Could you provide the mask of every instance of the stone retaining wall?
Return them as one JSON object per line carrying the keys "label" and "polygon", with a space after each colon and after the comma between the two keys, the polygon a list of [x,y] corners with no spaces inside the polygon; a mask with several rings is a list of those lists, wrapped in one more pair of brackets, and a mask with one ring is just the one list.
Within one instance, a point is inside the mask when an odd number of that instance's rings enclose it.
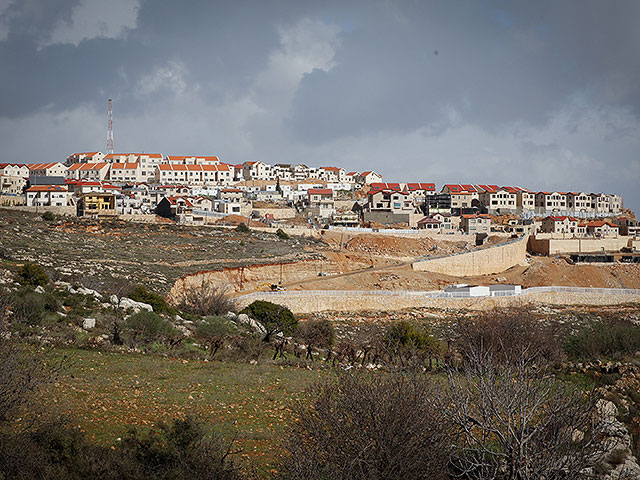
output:
{"label": "stone retaining wall", "polygon": [[389,311],[423,307],[438,309],[451,308],[460,308],[472,310],[486,310],[498,307],[520,307],[533,304],[556,305],[612,305],[628,303],[640,303],[640,295],[606,295],[590,293],[556,292],[542,292],[516,296],[502,297],[454,298],[430,298],[415,292],[401,293],[397,295],[356,294],[351,295],[346,292],[334,295],[309,291],[296,293],[288,296],[288,292],[259,292],[248,298],[245,296],[237,298],[238,306],[242,308],[256,300],[265,300],[286,306],[297,314],[306,314],[322,311],[360,312],[365,311]]}
{"label": "stone retaining wall", "polygon": [[617,252],[626,247],[634,247],[640,250],[640,240],[635,240],[631,237],[622,236],[613,238],[569,238],[565,239],[547,238],[537,236],[530,239],[529,246],[529,250],[535,253],[546,255],[553,255],[571,253],[594,253],[606,251],[609,252]]}
{"label": "stone retaining wall", "polygon": [[437,258],[421,260],[412,264],[413,269],[419,271],[426,271],[462,277],[484,275],[499,273],[517,265],[524,264],[526,260],[527,240],[526,236],[518,240],[505,244],[472,251],[467,253]]}

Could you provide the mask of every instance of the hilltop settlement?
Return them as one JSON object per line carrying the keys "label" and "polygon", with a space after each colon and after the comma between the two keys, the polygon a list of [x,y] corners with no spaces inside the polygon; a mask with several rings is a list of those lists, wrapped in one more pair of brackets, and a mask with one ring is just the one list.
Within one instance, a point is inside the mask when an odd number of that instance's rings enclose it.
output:
{"label": "hilltop settlement", "polygon": [[216,156],[163,155],[158,153],[105,153],[97,152],[73,153],[63,162],[22,164],[16,163],[0,163],[0,204],[69,215],[97,217],[117,217],[125,220],[150,221],[158,216],[173,220],[180,224],[205,224],[252,223],[257,226],[312,228],[356,228],[424,230],[435,233],[492,233],[522,234],[534,225],[538,233],[572,238],[638,236],[640,229],[633,213],[624,210],[622,196],[612,193],[535,191],[521,186],[502,186],[486,184],[446,184],[438,188],[430,182],[385,183],[381,175],[373,171],[356,172],[330,166],[312,167],[302,164],[268,164],[261,161],[249,161],[235,165],[224,163]]}

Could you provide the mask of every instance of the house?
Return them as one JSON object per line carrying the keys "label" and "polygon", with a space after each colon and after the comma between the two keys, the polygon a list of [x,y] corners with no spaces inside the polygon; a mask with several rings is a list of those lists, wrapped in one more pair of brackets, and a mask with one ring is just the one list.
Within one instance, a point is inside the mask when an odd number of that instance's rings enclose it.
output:
{"label": "house", "polygon": [[578,235],[578,226],[579,222],[576,218],[568,216],[549,216],[544,218],[542,222],[540,231],[543,233]]}
{"label": "house", "polygon": [[537,213],[556,212],[567,211],[567,198],[566,193],[560,192],[544,192],[542,191],[535,194],[535,209]]}
{"label": "house", "polygon": [[434,218],[429,216],[423,218],[417,222],[417,228],[419,229],[434,230],[438,231],[442,230],[443,226],[440,220]]}
{"label": "house", "polygon": [[592,207],[596,213],[601,214],[618,214],[621,212],[623,205],[622,198],[618,195],[599,193],[601,194],[595,194],[591,194],[592,203]]}
{"label": "house", "polygon": [[27,197],[26,202],[27,206],[68,206],[68,203],[70,195],[66,186],[58,185],[35,185],[28,188],[26,192]]}
{"label": "house", "polygon": [[443,193],[450,194],[451,198],[451,209],[464,209],[474,207],[474,200],[478,200],[479,196],[477,189],[473,185],[467,184],[445,184],[440,192]]}
{"label": "house", "polygon": [[478,193],[478,199],[481,205],[491,214],[504,214],[515,213],[517,207],[516,198],[516,193],[500,187],[496,185],[486,185],[482,184],[475,186]]}
{"label": "house", "polygon": [[330,189],[320,188],[312,188],[307,191],[308,196],[307,201],[309,206],[307,211],[310,215],[322,220],[330,220],[336,212],[335,210],[334,191]]}
{"label": "house", "polygon": [[77,216],[84,216],[91,215],[94,216],[113,216],[117,215],[116,206],[116,194],[112,192],[92,192],[81,194],[78,199],[77,208]]}
{"label": "house", "polygon": [[503,188],[507,191],[516,195],[516,213],[521,214],[527,212],[535,212],[535,193],[521,187],[512,187],[508,186]]}
{"label": "house", "polygon": [[0,163],[0,175],[12,176],[25,178],[29,177],[29,168],[26,164],[6,163]]}
{"label": "house", "polygon": [[275,179],[272,175],[272,166],[260,161],[247,161],[242,164],[243,166],[243,178],[246,180],[271,180]]}
{"label": "house", "polygon": [[617,237],[619,234],[619,226],[613,223],[606,221],[591,221],[586,224],[586,234],[598,237]]}
{"label": "house", "polygon": [[578,213],[582,213],[587,215],[592,214],[594,210],[593,207],[592,198],[590,194],[583,192],[567,192],[566,196],[567,198],[567,206],[569,210]]}
{"label": "house", "polygon": [[75,163],[98,163],[102,162],[105,156],[102,152],[97,151],[93,152],[76,153],[69,155],[66,159],[66,164],[71,165]]}
{"label": "house", "polygon": [[490,233],[491,222],[491,218],[489,215],[479,214],[470,214],[468,215],[461,215],[460,227],[462,231],[468,234],[485,233]]}
{"label": "house", "polygon": [[412,196],[409,192],[397,190],[371,190],[368,194],[366,205],[364,207],[363,218],[365,222],[374,222],[384,224],[396,224],[405,223],[412,227],[417,227],[417,222],[424,217],[420,210],[414,206]]}
{"label": "house", "polygon": [[217,156],[195,156],[175,155],[165,157],[165,162],[169,164],[197,164],[201,165],[208,164],[218,164],[221,162]]}
{"label": "house", "polygon": [[26,164],[29,169],[29,176],[46,176],[61,177],[65,177],[66,172],[68,167],[62,163],[58,162],[52,162],[48,163],[42,163]]}
{"label": "house", "polygon": [[357,213],[351,212],[344,212],[342,213],[337,213],[333,216],[332,220],[332,224],[336,226],[349,227],[358,227],[360,222],[359,221],[359,217]]}
{"label": "house", "polygon": [[88,193],[100,192],[103,193],[110,193],[114,194],[120,190],[118,187],[112,185],[107,182],[93,181],[80,180],[68,185],[69,189],[73,190],[74,194],[78,196]]}
{"label": "house", "polygon": [[360,184],[365,185],[370,185],[374,183],[381,183],[383,179],[382,175],[378,174],[373,171],[365,171],[355,176],[355,181]]}
{"label": "house", "polygon": [[320,178],[328,182],[346,182],[346,171],[344,168],[334,167],[320,167]]}
{"label": "house", "polygon": [[109,180],[123,183],[128,182],[139,182],[142,178],[141,171],[141,167],[139,163],[135,162],[136,163],[113,163],[110,168],[109,175]]}
{"label": "house", "polygon": [[619,226],[619,231],[620,235],[625,236],[640,237],[640,224],[637,220],[633,220],[626,217],[618,217],[620,218],[615,218],[611,221]]}
{"label": "house", "polygon": [[0,194],[17,195],[21,194],[26,186],[27,185],[27,181],[24,177],[11,175],[0,174]]}
{"label": "house", "polygon": [[190,198],[186,196],[171,196],[167,197],[164,197],[158,204],[156,208],[156,214],[166,218],[174,218],[179,215],[192,212],[194,206]]}
{"label": "house", "polygon": [[80,163],[71,165],[66,172],[66,178],[71,179],[83,179],[93,181],[101,181],[106,179],[109,172],[110,164],[105,162],[101,162],[99,163]]}
{"label": "house", "polygon": [[155,166],[155,181],[158,183],[184,183],[190,185],[226,185],[232,182],[231,170],[228,165],[211,163],[212,164],[163,164]]}

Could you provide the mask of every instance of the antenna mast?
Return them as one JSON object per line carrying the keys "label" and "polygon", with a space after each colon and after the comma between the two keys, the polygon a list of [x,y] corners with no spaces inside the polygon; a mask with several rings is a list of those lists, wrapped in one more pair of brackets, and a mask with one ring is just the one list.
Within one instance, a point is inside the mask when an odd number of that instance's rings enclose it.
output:
{"label": "antenna mast", "polygon": [[110,97],[108,100],[108,123],[107,138],[107,142],[106,147],[107,153],[114,153],[113,123],[112,100]]}

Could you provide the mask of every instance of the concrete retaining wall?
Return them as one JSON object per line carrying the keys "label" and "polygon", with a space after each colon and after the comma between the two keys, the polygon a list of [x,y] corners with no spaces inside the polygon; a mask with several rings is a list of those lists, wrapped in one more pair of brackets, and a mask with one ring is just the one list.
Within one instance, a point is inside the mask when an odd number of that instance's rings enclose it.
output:
{"label": "concrete retaining wall", "polygon": [[503,297],[453,298],[431,298],[417,292],[409,292],[392,295],[382,292],[378,295],[374,294],[355,294],[351,295],[347,292],[342,292],[338,295],[310,291],[308,292],[295,292],[295,295],[287,295],[294,292],[261,292],[237,298],[238,306],[242,308],[254,301],[260,299],[287,306],[295,314],[306,314],[322,311],[339,311],[348,312],[371,311],[390,311],[424,307],[437,309],[452,308],[460,308],[472,310],[485,310],[500,307],[520,307],[539,304],[550,305],[611,305],[640,302],[640,295],[604,295],[595,293],[543,292],[524,295]]}
{"label": "concrete retaining wall", "polygon": [[422,260],[412,264],[412,268],[417,271],[426,271],[462,277],[493,274],[502,272],[516,265],[525,264],[527,244],[528,238],[525,236],[520,239],[504,244],[485,248],[461,254]]}
{"label": "concrete retaining wall", "polygon": [[273,216],[274,219],[285,219],[294,218],[296,214],[295,209],[291,208],[258,208],[254,207],[251,212],[257,212],[261,218],[268,214]]}
{"label": "concrete retaining wall", "polygon": [[529,243],[529,250],[535,253],[546,255],[553,255],[569,253],[593,253],[606,251],[611,252],[617,252],[626,247],[634,247],[640,250],[640,240],[635,240],[631,237],[622,236],[613,238],[604,238],[600,239],[594,238],[579,238],[563,239],[543,238],[537,237],[532,237]]}

